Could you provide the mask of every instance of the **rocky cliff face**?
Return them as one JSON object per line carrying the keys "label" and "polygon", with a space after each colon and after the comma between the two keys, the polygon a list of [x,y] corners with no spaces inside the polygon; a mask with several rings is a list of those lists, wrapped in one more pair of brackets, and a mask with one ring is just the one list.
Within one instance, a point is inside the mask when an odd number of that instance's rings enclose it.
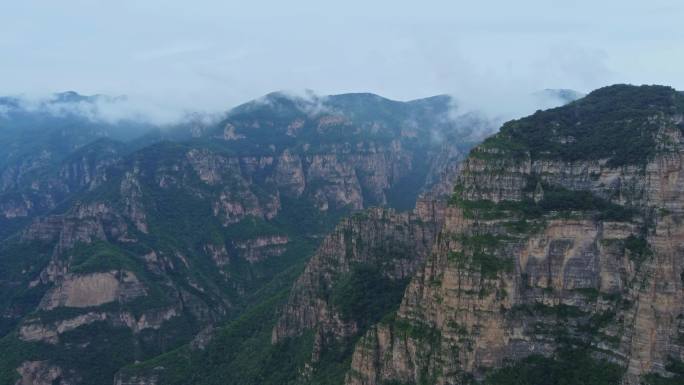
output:
{"label": "rocky cliff face", "polygon": [[[676,363],[684,359],[681,329],[684,315],[684,260],[682,256],[682,160],[682,96],[671,89],[618,86],[596,91],[583,100],[505,125],[502,132],[471,152],[462,169],[437,242],[426,262],[409,284],[395,319],[378,323],[357,343],[346,384],[421,383],[452,384],[485,377],[487,372],[536,354],[553,358],[573,349],[615,367],[617,375],[610,381],[637,384],[658,374],[668,378],[677,374]],[[626,153],[610,144],[590,146],[583,135],[607,135],[613,133],[643,140],[638,150]]]}
{"label": "rocky cliff face", "polygon": [[49,365],[48,363],[41,361],[36,361],[30,362],[26,361],[18,370],[21,377],[17,382],[17,385],[51,385],[57,383],[67,385],[71,383],[71,382],[65,379],[61,368]]}
{"label": "rocky cliff face", "polygon": [[360,266],[371,266],[378,269],[382,277],[394,281],[402,281],[410,277],[421,264],[431,247],[443,217],[443,205],[434,201],[422,201],[418,204],[422,209],[407,213],[399,213],[390,209],[373,209],[361,212],[343,221],[332,233],[327,236],[292,289],[288,302],[273,333],[273,342],[277,343],[286,338],[301,335],[304,331],[313,329],[318,334],[338,339],[346,338],[358,332],[359,326],[353,315],[351,319],[346,319],[328,298],[340,279],[346,275],[353,274],[354,269]]}
{"label": "rocky cliff face", "polygon": [[128,119],[113,122],[100,116],[99,109],[104,105],[114,105],[121,100],[102,95],[86,96],[71,92],[64,92],[40,101],[29,101],[19,97],[0,97],[0,109],[4,112],[0,116],[0,145],[4,150],[0,155],[0,239],[4,239],[26,225],[33,217],[46,214],[66,200],[86,190],[94,188],[105,181],[107,167],[118,161],[137,145],[125,145],[118,141],[128,141],[150,132],[155,128],[149,124]]}
{"label": "rocky cliff face", "polygon": [[34,217],[48,212],[70,197],[86,191],[93,190],[107,181],[107,168],[122,160],[124,151],[121,143],[105,139],[102,139],[78,149],[63,160],[56,160],[52,159],[30,171],[14,175],[20,172],[15,169],[20,166],[15,164],[7,167],[3,179],[7,181],[0,191],[0,238],[4,239]]}

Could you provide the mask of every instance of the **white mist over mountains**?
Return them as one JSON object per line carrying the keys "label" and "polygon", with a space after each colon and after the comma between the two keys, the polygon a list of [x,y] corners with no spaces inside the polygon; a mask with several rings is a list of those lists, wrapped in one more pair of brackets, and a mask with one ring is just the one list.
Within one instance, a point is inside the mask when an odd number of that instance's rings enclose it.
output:
{"label": "white mist over mountains", "polygon": [[673,0],[618,0],[592,1],[522,0],[514,2],[497,0],[475,2],[430,0],[420,2],[399,0],[324,2],[310,0],[238,2],[234,1],[124,0],[113,2],[66,0],[55,2],[29,0],[0,3],[0,53],[0,95],[24,94],[44,97],[55,91],[74,90],[84,94],[127,95],[126,101],[98,104],[98,115],[110,119],[144,117],[159,122],[173,122],[194,111],[216,113],[276,90],[312,89],[321,95],[369,91],[394,100],[409,100],[439,94],[453,94],[461,109],[483,111],[488,115],[519,116],[534,111],[537,102],[527,96],[544,89],[570,88],[584,93],[612,83],[665,84],[683,90],[684,78],[679,64],[684,62],[684,31],[681,27],[684,3]]}
{"label": "white mist over mountains", "polygon": [[57,117],[73,116],[86,119],[90,121],[114,124],[128,121],[163,126],[180,123],[190,118],[195,119],[199,116],[212,120],[216,119],[225,112],[203,111],[197,111],[159,102],[149,98],[139,97],[99,95],[85,96],[73,91],[63,92],[45,95],[15,95],[5,98],[13,102],[11,107],[0,103],[0,117],[6,116],[14,109],[20,110],[30,113],[42,113]]}
{"label": "white mist over mountains", "polygon": [[[56,117],[64,117],[71,116],[109,124],[118,124],[124,122],[134,122],[164,127],[192,121],[208,125],[216,123],[228,114],[231,108],[223,110],[194,110],[156,103],[146,98],[133,98],[126,96],[93,95],[89,96],[71,91],[41,96],[28,96],[24,95],[12,96],[0,100],[0,118],[9,116],[13,109],[31,113],[41,113]],[[527,94],[507,95],[510,99],[504,103],[490,99],[477,101],[451,94],[450,118],[462,124],[464,115],[472,117],[473,125],[470,129],[473,133],[473,140],[477,140],[492,133],[499,125],[507,120],[523,116],[540,109],[551,108],[565,104],[582,96],[579,92],[564,89],[556,90],[549,89]],[[332,114],[338,113],[325,104],[326,95],[321,95],[311,90],[293,91],[277,91],[278,94],[295,101],[298,108],[309,115]],[[263,96],[250,102],[267,105],[271,103],[269,96]],[[479,127],[484,122],[488,123]]]}

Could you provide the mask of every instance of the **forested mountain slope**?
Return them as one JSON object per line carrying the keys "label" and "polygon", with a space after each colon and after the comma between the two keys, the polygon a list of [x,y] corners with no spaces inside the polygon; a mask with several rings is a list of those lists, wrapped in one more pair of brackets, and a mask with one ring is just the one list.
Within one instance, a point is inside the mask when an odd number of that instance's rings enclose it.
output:
{"label": "forested mountain slope", "polygon": [[[79,146],[50,166],[13,199],[0,200],[6,217],[23,217],[27,222],[5,229],[7,237],[0,245],[0,311],[2,315],[0,349],[0,381],[11,385],[19,378],[28,383],[99,384],[113,382],[114,373],[125,365],[150,358],[198,338],[212,335],[212,329],[237,316],[256,302],[275,315],[275,300],[288,288],[326,234],[344,215],[373,206],[412,208],[421,190],[448,191],[448,177],[482,130],[493,128],[473,114],[454,116],[450,99],[444,96],[399,103],[369,93],[306,98],[274,93],[231,110],[219,124],[176,127],[174,135],[149,134],[146,138],[124,142],[104,139]],[[68,191],[36,213],[23,209],[36,203],[30,194],[55,197],[59,191]],[[401,221],[416,221],[400,214]]]}

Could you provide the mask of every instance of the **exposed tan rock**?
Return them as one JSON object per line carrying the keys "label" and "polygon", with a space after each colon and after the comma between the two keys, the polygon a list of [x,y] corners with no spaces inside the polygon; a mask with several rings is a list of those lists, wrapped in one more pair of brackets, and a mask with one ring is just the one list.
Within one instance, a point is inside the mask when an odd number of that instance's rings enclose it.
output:
{"label": "exposed tan rock", "polygon": [[285,150],[278,159],[274,177],[275,183],[286,191],[297,197],[301,196],[306,187],[306,180],[301,157],[290,150]]}
{"label": "exposed tan rock", "polygon": [[72,383],[63,378],[63,370],[59,367],[51,364],[47,361],[25,361],[17,370],[21,378],[14,385],[53,385],[57,384],[64,385],[68,385]]}
{"label": "exposed tan rock", "polygon": [[126,216],[132,220],[138,230],[143,233],[147,233],[148,231],[145,208],[142,203],[142,189],[136,175],[136,171],[132,172],[127,172],[120,186],[120,193],[124,200],[125,208],[124,212]]}
{"label": "exposed tan rock", "polygon": [[206,244],[205,247],[205,251],[210,255],[216,266],[220,268],[229,265],[230,261],[230,256],[225,246],[226,245],[220,245]]}
{"label": "exposed tan rock", "polygon": [[119,318],[115,320],[114,324],[121,322],[135,333],[148,329],[158,329],[162,326],[164,322],[181,314],[180,313],[179,309],[175,307],[170,308],[163,308],[150,310],[145,312],[138,317],[128,312],[122,312],[115,315]]}
{"label": "exposed tan rock", "polygon": [[39,319],[34,321],[30,321],[22,325],[19,330],[19,337],[25,341],[40,341],[56,345],[59,341],[59,335],[77,328],[81,326],[90,324],[94,322],[107,320],[108,316],[106,313],[90,312],[73,318],[57,321],[51,324],[42,324]]}
{"label": "exposed tan rock", "polygon": [[157,330],[167,321],[181,314],[178,308],[172,307],[170,308],[151,309],[138,316],[126,311],[121,312],[103,311],[92,311],[70,318],[63,319],[52,322],[44,322],[38,317],[28,320],[21,325],[19,329],[19,336],[23,341],[36,342],[43,342],[53,344],[59,343],[61,335],[68,332],[83,326],[89,325],[96,322],[105,322],[114,327],[127,327],[134,333],[139,333],[144,330]]}
{"label": "exposed tan rock", "polygon": [[241,257],[252,263],[258,262],[266,259],[270,257],[279,256],[283,254],[287,249],[286,247],[289,242],[289,238],[286,236],[277,235],[273,236],[262,236],[242,241],[236,241],[235,245],[238,250]]}
{"label": "exposed tan rock", "polygon": [[113,211],[107,204],[100,202],[96,202],[88,204],[77,203],[67,214],[38,218],[22,232],[21,237],[24,242],[36,240],[44,242],[55,242],[53,255],[57,256],[73,247],[78,243],[90,243],[97,240],[117,239],[124,240],[127,236],[128,228],[124,219]]}
{"label": "exposed tan rock", "polygon": [[124,271],[111,271],[100,273],[94,273],[86,275],[68,275],[55,287],[49,291],[41,301],[40,309],[49,310],[58,307],[88,307],[97,306],[114,301],[125,302],[139,296],[145,295],[144,286],[132,272]]}
{"label": "exposed tan rock", "polygon": [[361,263],[381,266],[382,273],[392,279],[399,280],[411,276],[424,259],[430,249],[441,222],[440,211],[422,208],[422,216],[411,213],[398,213],[394,210],[378,209],[370,209],[355,215],[339,224],[334,232],[326,237],[316,253],[309,262],[304,272],[297,280],[290,294],[287,304],[272,333],[272,341],[276,343],[288,337],[298,336],[307,330],[315,329],[318,334],[330,335],[340,339],[354,335],[358,331],[355,321],[344,321],[327,300],[326,293],[330,292],[336,280],[343,274],[349,272],[354,264]]}
{"label": "exposed tan rock", "polygon": [[186,157],[201,180],[210,185],[215,185],[222,182],[222,177],[223,169],[228,166],[226,158],[219,156],[213,154],[207,150],[193,149],[187,152]]}

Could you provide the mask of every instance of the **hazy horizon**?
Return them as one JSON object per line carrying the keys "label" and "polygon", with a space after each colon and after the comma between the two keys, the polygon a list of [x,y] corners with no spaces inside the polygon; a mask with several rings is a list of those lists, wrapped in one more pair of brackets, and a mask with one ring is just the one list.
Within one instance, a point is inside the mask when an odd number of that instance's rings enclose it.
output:
{"label": "hazy horizon", "polygon": [[259,1],[248,4],[235,2],[125,1],[110,3],[69,0],[51,4],[33,0],[0,5],[0,22],[3,26],[0,47],[5,54],[0,66],[0,94],[39,96],[71,89],[82,94],[127,95],[136,106],[165,119],[184,111],[220,112],[273,91],[301,92],[307,88],[321,95],[355,92],[372,92],[394,100],[408,100],[440,94],[453,95],[464,108],[486,110],[513,115],[529,110],[529,103],[520,101],[521,96],[549,88],[566,88],[584,92],[613,83],[662,84],[684,89],[684,78],[677,66],[684,60],[683,39],[678,16],[684,14],[684,4],[661,0],[645,3],[638,1],[571,2],[527,0],[512,4],[500,1],[473,3],[437,1],[413,2],[383,0],[369,4],[355,0],[341,4],[323,4],[309,0],[281,3]]}

